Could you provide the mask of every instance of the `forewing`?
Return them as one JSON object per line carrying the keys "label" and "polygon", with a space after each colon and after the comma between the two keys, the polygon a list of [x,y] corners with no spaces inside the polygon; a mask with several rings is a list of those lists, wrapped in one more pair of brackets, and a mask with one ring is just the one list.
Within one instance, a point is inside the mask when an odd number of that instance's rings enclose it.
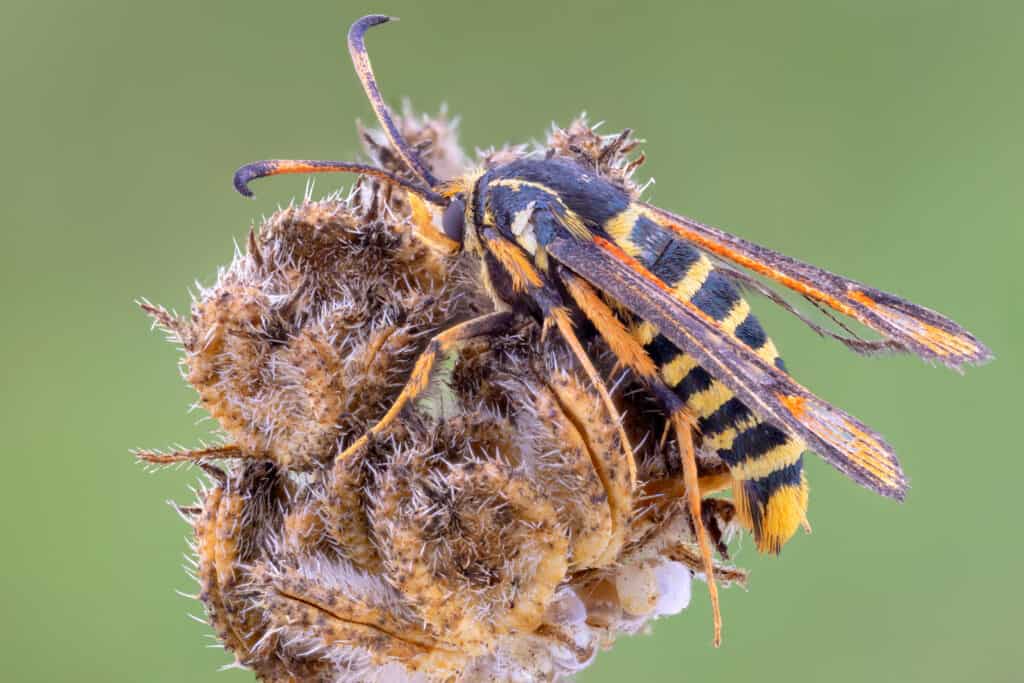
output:
{"label": "forewing", "polygon": [[691,355],[713,376],[724,384],[755,413],[782,430],[800,435],[814,451],[853,480],[883,495],[899,499],[905,495],[907,483],[891,447],[875,432],[851,416],[815,396],[779,369],[763,361],[755,352],[721,328],[717,322],[691,303],[675,298],[669,288],[639,262],[605,239],[596,236],[592,241],[558,238],[546,247],[553,258],[602,290],[636,315],[656,325],[660,332],[682,350]]}
{"label": "forewing", "polygon": [[969,332],[946,317],[894,295],[842,277],[715,228],[644,203],[649,217],[682,238],[709,252],[756,272],[860,322],[923,358],[938,361],[952,368],[985,362],[991,358],[991,351]]}

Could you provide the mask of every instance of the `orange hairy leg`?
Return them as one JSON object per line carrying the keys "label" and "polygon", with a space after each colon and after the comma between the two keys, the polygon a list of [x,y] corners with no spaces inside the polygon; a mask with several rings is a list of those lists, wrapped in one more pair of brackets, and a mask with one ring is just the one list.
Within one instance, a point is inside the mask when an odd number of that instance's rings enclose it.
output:
{"label": "orange hairy leg", "polygon": [[591,382],[597,390],[605,406],[610,418],[616,422],[617,430],[629,471],[629,485],[630,491],[634,490],[636,485],[636,465],[632,447],[622,425],[622,421],[603,380],[597,371],[575,333],[568,310],[563,307],[553,307],[548,312],[548,320],[552,321],[586,373]]}
{"label": "orange hairy leg", "polygon": [[[563,269],[560,274],[572,298],[592,323],[621,363],[632,370],[649,385],[661,385],[652,387],[653,393],[662,401],[663,392],[670,391],[657,374],[657,368],[645,350],[616,316],[611,308],[586,281]],[[699,489],[702,496],[711,494],[729,488],[734,480],[726,467],[718,471],[710,472],[699,478]]]}
{"label": "orange hairy leg", "polygon": [[656,366],[645,351],[590,285],[564,268],[560,274],[572,298],[607,342],[621,362],[635,371],[648,385],[665,407],[676,435],[681,457],[686,497],[705,571],[714,617],[714,646],[720,646],[722,625],[717,587],[715,582],[712,550],[704,526],[701,511],[702,491],[723,488],[731,478],[718,472],[701,481],[697,467],[693,438],[694,422],[687,413],[684,405],[659,378]]}
{"label": "orange hairy leg", "polygon": [[388,429],[406,405],[424,391],[429,384],[431,374],[439,356],[443,354],[461,342],[475,337],[495,334],[508,329],[515,318],[515,313],[502,311],[483,315],[456,325],[436,335],[419,356],[406,384],[392,405],[380,421],[352,443],[336,458],[336,462],[342,462],[365,446],[371,437]]}
{"label": "orange hairy leg", "polygon": [[428,202],[415,193],[411,192],[407,194],[407,199],[410,205],[412,222],[417,236],[431,247],[446,255],[455,255],[461,247],[460,243],[453,240],[446,236],[444,232],[437,229],[434,218],[427,207]]}
{"label": "orange hairy leg", "polygon": [[717,587],[714,576],[714,568],[712,550],[702,518],[701,509],[701,495],[693,439],[693,430],[695,426],[691,418],[682,410],[676,410],[669,417],[675,430],[681,455],[687,499],[695,533],[703,562],[713,611],[714,629],[713,645],[718,648],[721,643],[722,624]]}
{"label": "orange hairy leg", "polygon": [[597,371],[575,332],[570,312],[562,303],[562,297],[558,292],[545,286],[545,280],[520,248],[491,229],[482,230],[483,244],[488,252],[500,265],[505,274],[509,277],[515,293],[531,293],[544,310],[543,331],[545,335],[552,325],[556,327],[599,395],[610,418],[614,421],[629,473],[629,491],[634,491],[636,484],[636,466],[631,443],[622,425],[618,410],[611,398],[603,379]]}

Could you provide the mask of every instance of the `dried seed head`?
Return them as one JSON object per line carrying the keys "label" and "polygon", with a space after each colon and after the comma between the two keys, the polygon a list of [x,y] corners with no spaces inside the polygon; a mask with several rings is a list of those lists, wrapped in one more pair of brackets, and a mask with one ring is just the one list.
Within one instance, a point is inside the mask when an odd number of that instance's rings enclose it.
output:
{"label": "dried seed head", "polygon": [[554,125],[548,137],[547,146],[549,153],[570,158],[592,168],[599,174],[623,188],[636,200],[641,190],[631,179],[634,172],[644,161],[644,155],[640,153],[634,157],[630,156],[643,141],[634,138],[630,128],[611,135],[599,135],[595,130],[597,126],[592,127],[588,125],[586,115],[576,118],[565,130]]}
{"label": "dried seed head", "polygon": [[375,533],[385,558],[385,572],[402,594],[408,597],[425,622],[447,643],[471,654],[483,652],[494,638],[515,631],[531,632],[537,628],[549,600],[565,576],[567,541],[552,507],[528,478],[493,456],[479,458],[470,453],[436,455],[419,449],[401,450],[383,478],[373,513]]}
{"label": "dried seed head", "polygon": [[360,434],[379,417],[379,409],[391,401],[428,335],[461,310],[454,290],[446,284],[450,267],[413,239],[402,222],[367,221],[359,206],[337,201],[308,203],[276,213],[249,242],[247,253],[237,255],[211,288],[201,291],[188,321],[167,321],[184,346],[187,379],[199,392],[200,400],[245,457],[268,458],[290,469],[308,469],[332,460],[338,440]]}
{"label": "dried seed head", "polygon": [[[148,303],[143,307],[184,347],[186,376],[224,432],[225,446],[141,457],[152,462],[200,461],[211,479],[196,505],[181,510],[194,526],[197,576],[208,618],[223,646],[262,680],[405,681],[553,680],[584,668],[621,633],[634,633],[652,618],[681,611],[689,602],[690,579],[701,566],[685,508],[675,446],[659,439],[665,423],[635,380],[626,376],[619,389],[643,482],[633,491],[613,420],[570,353],[531,324],[494,339],[472,340],[438,364],[430,391],[355,457],[336,462],[337,453],[379,420],[396,398],[418,355],[436,330],[488,308],[481,289],[460,262],[439,258],[411,235],[405,198],[367,180],[350,198],[303,202],[270,216],[210,288],[201,290],[186,321]],[[600,137],[581,120],[551,134],[549,153],[575,158],[630,189],[630,135]],[[463,170],[465,160],[447,120],[415,117],[407,111],[399,125],[442,178]],[[377,131],[361,132],[368,155],[380,166],[403,171]],[[735,511],[727,501],[707,503],[707,527],[728,536]],[[589,348],[607,377],[614,377],[614,359],[598,339]],[[742,571],[722,567],[720,581],[743,581]],[[521,147],[491,153],[489,161],[524,153]]]}

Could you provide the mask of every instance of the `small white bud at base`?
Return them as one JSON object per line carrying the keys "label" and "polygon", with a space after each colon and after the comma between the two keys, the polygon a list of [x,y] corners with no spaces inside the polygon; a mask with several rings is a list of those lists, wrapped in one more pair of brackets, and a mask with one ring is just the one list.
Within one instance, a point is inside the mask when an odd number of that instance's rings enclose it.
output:
{"label": "small white bud at base", "polygon": [[654,610],[654,616],[665,616],[677,614],[689,605],[691,598],[691,581],[692,577],[689,569],[683,564],[673,561],[667,561],[654,568],[658,597]]}
{"label": "small white bud at base", "polygon": [[563,625],[576,625],[584,623],[587,617],[587,610],[585,605],[573,589],[565,587],[557,592],[551,604],[547,608],[544,619],[547,623]]}

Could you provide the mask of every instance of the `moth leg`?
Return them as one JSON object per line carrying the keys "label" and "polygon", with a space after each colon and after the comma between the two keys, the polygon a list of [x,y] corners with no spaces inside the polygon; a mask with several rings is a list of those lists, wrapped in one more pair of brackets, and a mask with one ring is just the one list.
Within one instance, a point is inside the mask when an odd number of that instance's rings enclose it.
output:
{"label": "moth leg", "polygon": [[[551,307],[546,323],[555,325],[587,375],[591,385],[596,389],[607,414],[616,429],[621,457],[612,453],[613,447],[597,449],[595,443],[588,441],[586,447],[596,449],[591,452],[591,464],[600,479],[606,495],[610,516],[610,535],[604,548],[591,563],[594,567],[605,566],[615,561],[624,544],[633,510],[633,497],[637,482],[636,466],[631,443],[625,433],[618,410],[612,401],[604,380],[597,371],[575,333],[569,316],[565,307]],[[624,478],[621,463],[625,464]]]}
{"label": "moth leg", "polygon": [[575,332],[570,311],[564,304],[560,291],[546,283],[527,256],[526,252],[491,229],[485,229],[482,233],[483,242],[488,252],[500,265],[511,281],[512,290],[520,292],[529,292],[544,312],[542,335],[546,335],[553,325],[557,329],[598,393],[610,418],[614,421],[628,473],[629,496],[623,496],[623,503],[636,488],[636,466],[632,445],[625,432],[618,410],[613,402],[603,379],[597,371]]}
{"label": "moth leg", "polygon": [[701,474],[699,480],[700,489],[702,497],[725,490],[731,489],[733,482],[733,476],[726,466],[723,465]]}
{"label": "moth leg", "polygon": [[454,255],[462,246],[448,237],[441,231],[437,229],[434,218],[425,201],[414,193],[410,192],[405,196],[410,205],[413,225],[416,236],[432,248],[445,255]]}
{"label": "moth leg", "polygon": [[610,396],[604,381],[594,366],[574,331],[572,321],[567,309],[559,306],[547,310],[548,318],[557,328],[599,394],[611,419],[616,422],[619,438],[628,468],[629,476],[629,488],[632,492],[636,486],[636,466],[633,449],[623,427],[620,415]]}
{"label": "moth leg", "polygon": [[493,335],[508,329],[515,318],[515,313],[500,311],[483,315],[461,323],[441,332],[431,339],[426,348],[418,358],[406,384],[388,411],[377,423],[340,453],[336,459],[337,463],[345,460],[363,448],[370,438],[388,429],[408,403],[415,398],[427,388],[433,368],[439,357],[459,343],[475,337]]}
{"label": "moth leg", "polygon": [[702,481],[697,467],[694,434],[697,427],[696,422],[680,398],[657,377],[646,378],[650,388],[662,404],[675,433],[679,450],[683,472],[684,491],[706,578],[713,615],[713,646],[720,647],[722,623],[713,556],[713,551],[703,519],[702,496],[704,491],[713,489],[721,483],[719,474]]}
{"label": "moth leg", "polygon": [[[702,498],[710,500],[724,500],[722,499],[708,499],[712,494],[732,488],[733,478],[727,468],[723,467],[700,473],[698,483]],[[680,498],[685,494],[685,486],[680,483],[678,479],[658,479],[645,483],[644,488],[646,495],[656,495]],[[670,422],[667,426],[671,431],[672,427]]]}
{"label": "moth leg", "polygon": [[[707,580],[714,618],[714,646],[720,646],[722,625],[717,587],[715,580],[712,549],[702,518],[702,489],[697,466],[693,436],[696,424],[683,402],[660,378],[656,365],[644,349],[628,331],[609,306],[586,281],[565,269],[560,269],[560,274],[572,298],[591,321],[619,360],[639,375],[661,403],[675,432],[682,462],[686,497]],[[721,484],[718,480],[705,482],[709,488]]]}
{"label": "moth leg", "polygon": [[669,417],[675,430],[682,460],[685,486],[690,513],[703,562],[713,611],[714,629],[714,647],[720,647],[722,624],[717,587],[714,576],[713,552],[702,520],[701,498],[693,438],[694,422],[685,410],[674,410]]}

